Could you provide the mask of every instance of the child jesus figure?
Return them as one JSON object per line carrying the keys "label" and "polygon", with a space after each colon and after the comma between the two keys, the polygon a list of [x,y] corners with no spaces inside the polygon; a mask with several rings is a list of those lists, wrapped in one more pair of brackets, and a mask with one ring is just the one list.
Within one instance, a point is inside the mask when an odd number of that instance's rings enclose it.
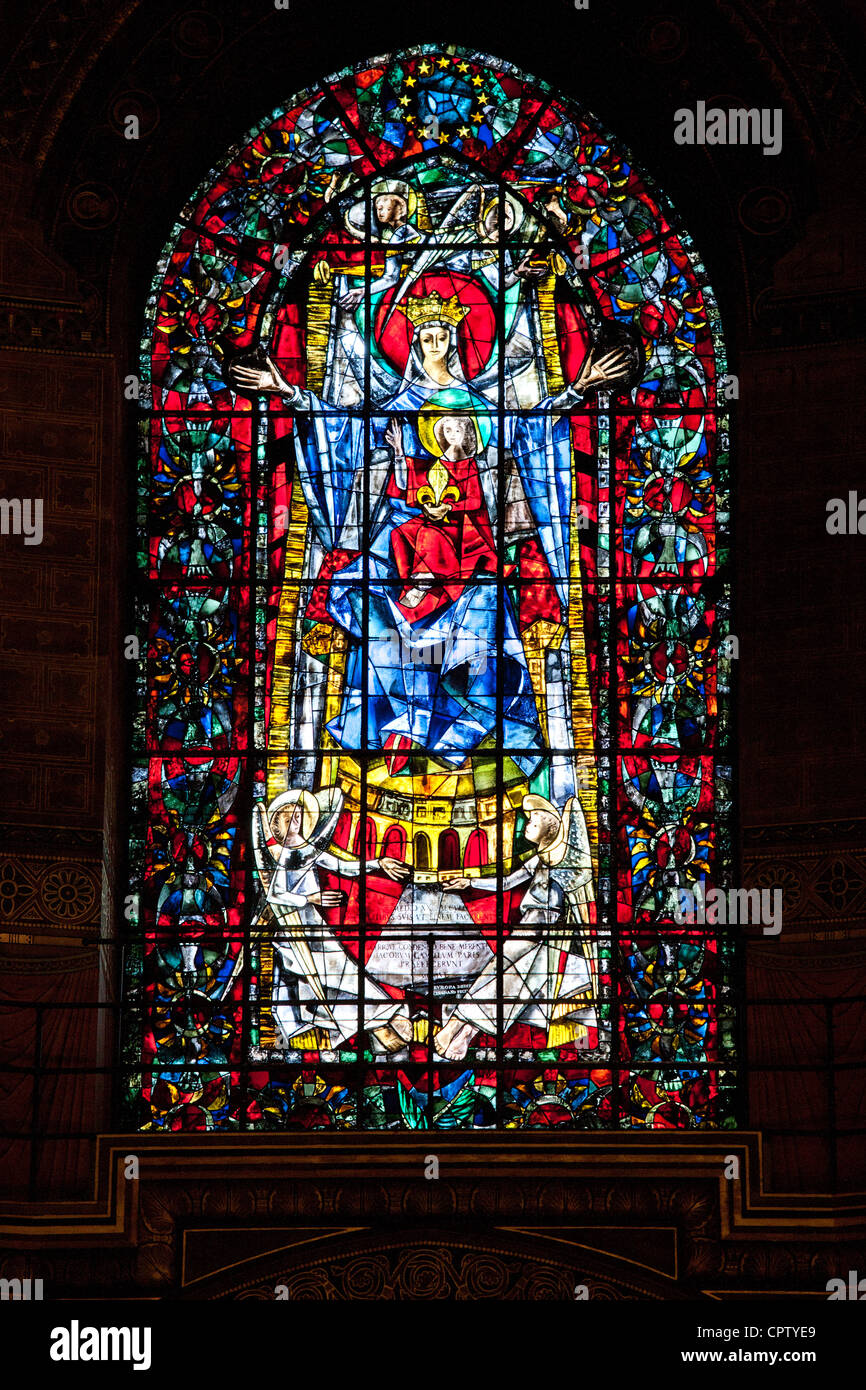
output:
{"label": "child jesus figure", "polygon": [[[432,465],[407,457],[389,481],[388,496],[419,512],[394,527],[391,536],[391,555],[404,587],[397,598],[398,606],[411,623],[430,617],[459,599],[468,581],[478,574],[496,575],[497,563],[495,543],[479,473],[478,459],[480,441],[474,417],[469,414],[440,415],[425,434],[438,448]],[[396,421],[387,438],[397,448],[401,433]]]}

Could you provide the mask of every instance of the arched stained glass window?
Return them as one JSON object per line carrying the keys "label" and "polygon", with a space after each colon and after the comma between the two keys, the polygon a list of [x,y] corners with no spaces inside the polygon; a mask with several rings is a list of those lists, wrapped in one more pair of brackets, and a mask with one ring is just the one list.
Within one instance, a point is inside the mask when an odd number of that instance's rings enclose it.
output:
{"label": "arched stained glass window", "polygon": [[181,213],[155,277],[144,336],[139,525],[141,685],[135,725],[131,894],[137,910],[127,975],[125,1052],[129,1122],[148,1129],[702,1128],[734,1123],[730,943],[717,929],[681,922],[682,891],[729,880],[729,787],[725,710],[727,426],[716,392],[725,366],[718,314],[703,268],[674,210],[590,115],[509,64],[475,52],[425,45],[347,70],[294,98],[233,150]]}

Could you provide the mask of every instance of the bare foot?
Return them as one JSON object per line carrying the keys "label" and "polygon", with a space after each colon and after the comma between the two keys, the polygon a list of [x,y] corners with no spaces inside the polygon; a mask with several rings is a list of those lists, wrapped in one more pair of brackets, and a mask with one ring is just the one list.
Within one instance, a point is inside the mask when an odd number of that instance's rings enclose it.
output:
{"label": "bare foot", "polygon": [[454,1017],[440,1031],[436,1036],[435,1049],[439,1055],[449,1060],[457,1061],[464,1058],[469,1047],[471,1041],[477,1031],[474,1026]]}
{"label": "bare foot", "polygon": [[[405,1047],[409,1039],[389,1025],[385,1025],[378,1029],[372,1030],[373,1036],[387,1052],[395,1052]],[[396,1019],[391,1022],[397,1022],[400,1027],[408,1023],[411,1037],[412,1025],[408,1019]]]}

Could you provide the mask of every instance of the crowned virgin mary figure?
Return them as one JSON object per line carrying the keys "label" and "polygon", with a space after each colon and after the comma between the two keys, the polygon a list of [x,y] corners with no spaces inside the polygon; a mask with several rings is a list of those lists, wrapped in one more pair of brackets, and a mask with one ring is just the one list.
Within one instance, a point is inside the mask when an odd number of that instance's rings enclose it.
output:
{"label": "crowned virgin mary figure", "polygon": [[[494,734],[521,771],[531,778],[548,747],[572,747],[566,692],[550,690],[544,739],[525,654],[507,584],[511,569],[503,560],[500,470],[508,466],[539,538],[564,613],[568,608],[571,484],[569,422],[557,414],[580,402],[584,393],[621,379],[626,367],[622,353],[589,354],[576,380],[563,392],[520,414],[497,412],[496,402],[475,388],[495,339],[495,315],[475,282],[453,275],[422,275],[393,311],[385,296],[376,327],[379,350],[394,352],[394,340],[404,339],[405,368],[399,386],[369,419],[287,382],[270,358],[264,368],[236,366],[233,376],[239,389],[280,393],[295,417],[295,446],[299,477],[310,515],[311,540],[331,578],[327,602],[330,619],[349,635],[349,654],[340,709],[324,726],[340,748],[380,751],[393,777],[416,751],[455,767]],[[575,792],[573,765],[566,755],[551,758],[551,793],[559,805]],[[305,721],[308,737],[318,715],[320,741],[322,711]]]}
{"label": "crowned virgin mary figure", "polygon": [[[626,369],[623,353],[590,353],[572,385],[520,413],[501,410],[488,367],[496,339],[496,317],[487,292],[476,280],[442,269],[419,276],[398,302],[398,286],[380,300],[371,347],[403,372],[389,398],[378,393],[368,416],[316,392],[287,383],[276,363],[233,369],[239,390],[278,393],[293,414],[296,472],[308,510],[305,573],[319,578],[330,627],[341,634],[346,664],[337,690],[296,667],[291,744],[318,759],[322,750],[345,749],[337,772],[362,829],[364,810],[353,787],[353,754],[369,752],[369,772],[391,800],[411,807],[428,795],[426,779],[475,778],[475,751],[502,748],[525,787],[544,784],[553,807],[563,808],[576,791],[567,657],[546,662],[544,699],[534,687],[517,605],[510,588],[508,510],[516,504],[548,565],[550,601],[567,647],[571,550],[572,460],[568,410],[583,394],[621,379]],[[368,1001],[376,1001],[368,1024],[398,1050],[412,1031],[410,1001],[432,984],[436,998],[469,1001],[486,988],[493,951],[483,932],[498,901],[489,891],[467,891],[467,879],[448,880],[446,864],[430,874],[415,835],[411,851],[389,859],[391,828],[401,835],[405,813],[385,812],[384,858],[367,863],[366,892]],[[515,1025],[538,997],[559,989],[560,955],[550,976],[548,954],[515,939],[503,967],[503,987],[514,992]],[[323,894],[344,894],[342,907],[316,907],[347,959],[358,951],[354,881],[320,862]],[[443,1036],[442,1055],[461,1056],[482,1016],[467,1003]],[[412,933],[449,922],[452,932],[428,947]],[[348,1007],[356,995],[351,963],[341,962],[339,976]],[[326,779],[336,759],[327,757],[304,777]],[[304,972],[294,944],[291,960],[282,953],[283,972]],[[507,834],[494,808],[491,836]]]}

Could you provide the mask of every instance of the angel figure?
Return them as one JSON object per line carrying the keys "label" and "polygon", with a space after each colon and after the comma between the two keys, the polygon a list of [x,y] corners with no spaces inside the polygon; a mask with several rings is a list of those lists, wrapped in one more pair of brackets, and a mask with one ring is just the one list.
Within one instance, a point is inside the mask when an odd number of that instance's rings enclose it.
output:
{"label": "angel figure", "polygon": [[[277,926],[273,941],[276,962],[273,1015],[287,1045],[316,1028],[327,1034],[327,1047],[333,1049],[359,1032],[359,962],[346,949],[326,921],[323,910],[339,908],[343,893],[320,888],[319,869],[350,878],[360,872],[359,861],[338,859],[327,850],[343,805],[342,791],[330,787],[317,793],[295,788],[278,795],[267,809],[259,802],[253,819],[253,840],[256,863],[268,906]],[[368,975],[364,977],[364,1029],[370,1030],[387,1051],[398,1050],[412,1035],[412,1025],[401,1004],[387,995]],[[367,862],[367,872],[384,873],[397,881],[410,873],[407,865],[385,856]]]}
{"label": "angel figure", "polygon": [[[502,889],[507,892],[526,885],[520,905],[520,926],[502,941],[502,977],[503,1033],[518,1022],[547,1030],[557,1024],[576,1024],[585,1029],[597,1026],[594,979],[590,959],[590,942],[581,939],[580,924],[589,921],[588,903],[592,901],[592,862],[584,815],[576,797],[570,797],[562,811],[543,796],[528,794],[521,803],[528,820],[524,837],[537,846],[536,853],[503,880]],[[450,1011],[434,1042],[438,1055],[455,1061],[464,1057],[476,1033],[497,1033],[497,960],[492,959]],[[456,877],[445,882],[450,891],[497,891],[497,879],[468,879]]]}

